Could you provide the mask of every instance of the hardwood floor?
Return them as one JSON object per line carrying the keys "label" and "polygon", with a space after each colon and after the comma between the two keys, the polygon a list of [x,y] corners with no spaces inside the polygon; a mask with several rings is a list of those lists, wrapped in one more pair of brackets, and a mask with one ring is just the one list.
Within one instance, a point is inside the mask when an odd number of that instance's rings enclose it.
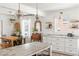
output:
{"label": "hardwood floor", "polygon": [[[52,56],[70,56],[65,54],[54,52],[52,52]],[[39,56],[49,56],[48,53],[48,51],[44,51],[38,54],[36,55]]]}

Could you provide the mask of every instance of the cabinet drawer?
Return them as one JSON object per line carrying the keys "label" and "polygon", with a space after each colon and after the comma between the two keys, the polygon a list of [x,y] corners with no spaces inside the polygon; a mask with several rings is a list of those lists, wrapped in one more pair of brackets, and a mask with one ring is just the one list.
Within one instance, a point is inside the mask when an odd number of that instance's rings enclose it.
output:
{"label": "cabinet drawer", "polygon": [[43,37],[43,41],[45,39],[47,39],[47,37]]}
{"label": "cabinet drawer", "polygon": [[64,41],[64,39],[62,38],[57,38],[54,40],[59,41]]}
{"label": "cabinet drawer", "polygon": [[43,42],[52,43],[50,40],[43,40]]}
{"label": "cabinet drawer", "polygon": [[55,49],[58,51],[64,52],[64,47],[63,46],[59,46]]}
{"label": "cabinet drawer", "polygon": [[68,43],[77,43],[77,40],[73,39],[65,39],[65,42]]}
{"label": "cabinet drawer", "polygon": [[62,41],[52,41],[52,44],[64,44],[66,42]]}
{"label": "cabinet drawer", "polygon": [[43,39],[43,42],[52,43],[52,41],[47,39]]}
{"label": "cabinet drawer", "polygon": [[77,48],[77,43],[65,43],[65,47],[76,48]]}
{"label": "cabinet drawer", "polygon": [[78,54],[78,50],[75,48],[65,48],[65,52],[68,53],[76,55]]}
{"label": "cabinet drawer", "polygon": [[57,46],[64,46],[64,42],[52,42],[53,47],[54,45]]}
{"label": "cabinet drawer", "polygon": [[59,40],[52,40],[52,42],[61,43],[65,41]]}

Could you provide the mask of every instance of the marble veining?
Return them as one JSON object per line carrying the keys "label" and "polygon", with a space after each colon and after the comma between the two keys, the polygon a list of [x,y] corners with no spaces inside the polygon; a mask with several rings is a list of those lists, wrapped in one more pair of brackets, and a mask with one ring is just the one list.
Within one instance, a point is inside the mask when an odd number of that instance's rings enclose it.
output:
{"label": "marble veining", "polygon": [[18,46],[8,48],[4,49],[1,49],[0,52],[0,56],[26,56],[32,54],[36,52],[49,46],[50,46],[50,44],[37,42],[32,42],[34,43],[30,43]]}

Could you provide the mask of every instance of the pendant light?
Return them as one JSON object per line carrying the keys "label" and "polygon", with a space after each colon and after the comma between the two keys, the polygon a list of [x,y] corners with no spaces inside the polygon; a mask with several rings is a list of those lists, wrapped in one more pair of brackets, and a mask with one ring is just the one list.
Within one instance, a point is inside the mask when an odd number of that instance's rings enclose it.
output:
{"label": "pendant light", "polygon": [[36,30],[38,29],[36,27],[40,27],[39,28],[38,30],[41,32],[42,30],[42,24],[40,20],[39,21],[38,12],[38,3],[36,3],[36,20],[34,25]]}
{"label": "pendant light", "polygon": [[40,20],[39,19],[38,14],[38,3],[36,3],[36,21]]}
{"label": "pendant light", "polygon": [[61,10],[60,14],[59,19],[62,19],[63,13]]}
{"label": "pendant light", "polygon": [[18,3],[18,7],[17,14],[16,15],[18,19],[20,19],[21,13],[20,7],[20,3]]}

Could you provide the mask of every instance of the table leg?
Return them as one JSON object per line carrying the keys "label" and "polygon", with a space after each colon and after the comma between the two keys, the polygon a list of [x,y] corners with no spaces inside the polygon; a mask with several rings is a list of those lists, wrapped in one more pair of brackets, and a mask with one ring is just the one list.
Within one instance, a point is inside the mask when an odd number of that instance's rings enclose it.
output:
{"label": "table leg", "polygon": [[26,42],[26,38],[24,38],[24,45]]}
{"label": "table leg", "polygon": [[12,46],[14,46],[14,43],[12,39]]}
{"label": "table leg", "polygon": [[51,44],[49,52],[51,57],[52,55],[52,46]]}

